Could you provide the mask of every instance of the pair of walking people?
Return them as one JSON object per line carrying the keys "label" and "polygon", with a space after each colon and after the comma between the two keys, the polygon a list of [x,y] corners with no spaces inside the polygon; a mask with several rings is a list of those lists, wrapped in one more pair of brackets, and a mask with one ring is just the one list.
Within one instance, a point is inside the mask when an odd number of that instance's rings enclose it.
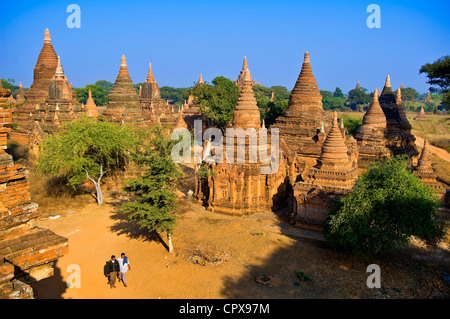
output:
{"label": "pair of walking people", "polygon": [[116,259],[114,255],[111,256],[111,260],[108,261],[106,265],[105,275],[108,277],[108,283],[110,284],[110,288],[116,288],[115,284],[118,277],[119,282],[122,281],[123,285],[127,288],[127,281],[126,274],[129,269],[130,271],[130,263],[127,256],[123,252],[120,258]]}

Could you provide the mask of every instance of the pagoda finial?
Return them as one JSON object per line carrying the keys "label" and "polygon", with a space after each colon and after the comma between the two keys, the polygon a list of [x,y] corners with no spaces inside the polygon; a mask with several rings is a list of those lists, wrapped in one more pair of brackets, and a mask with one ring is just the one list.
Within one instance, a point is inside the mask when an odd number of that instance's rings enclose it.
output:
{"label": "pagoda finial", "polygon": [[248,67],[247,60],[246,56],[244,56],[244,60],[242,70],[248,70]]}
{"label": "pagoda finial", "polygon": [[60,56],[58,56],[57,59],[57,67],[55,73],[56,74],[63,74],[63,71],[60,60]]}
{"label": "pagoda finial", "polygon": [[385,85],[385,87],[391,87],[390,78],[389,74],[388,76],[387,74]]}
{"label": "pagoda finial", "polygon": [[125,66],[126,67],[127,66],[126,62],[126,58],[125,55],[122,55],[121,60],[121,66]]}
{"label": "pagoda finial", "polygon": [[310,63],[310,56],[308,51],[306,51],[304,55],[304,62],[306,62]]}
{"label": "pagoda finial", "polygon": [[201,72],[200,77],[198,81],[199,84],[203,84],[204,82],[202,77],[202,73]]}
{"label": "pagoda finial", "polygon": [[150,83],[155,81],[155,79],[153,75],[152,70],[151,63],[149,63],[149,68],[147,77],[146,81],[147,79],[147,82],[151,82]]}
{"label": "pagoda finial", "polygon": [[337,113],[338,112],[334,111],[333,118],[333,126],[338,126],[338,122]]}
{"label": "pagoda finial", "polygon": [[48,29],[47,27],[44,34],[44,43],[51,43],[51,39],[49,30]]}
{"label": "pagoda finial", "polygon": [[397,103],[401,103],[402,102],[401,95],[401,90],[399,87],[397,90],[396,101]]}

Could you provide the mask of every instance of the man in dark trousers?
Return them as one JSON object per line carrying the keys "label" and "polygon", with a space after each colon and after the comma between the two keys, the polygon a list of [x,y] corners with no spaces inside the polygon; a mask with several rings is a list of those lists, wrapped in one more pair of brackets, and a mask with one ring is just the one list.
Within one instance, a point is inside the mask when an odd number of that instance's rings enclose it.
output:
{"label": "man in dark trousers", "polygon": [[113,256],[112,254],[111,259],[108,263],[107,271],[109,278],[110,289],[111,288],[116,288],[115,283],[118,276],[118,271],[119,273],[120,267],[118,261],[116,260],[114,254]]}

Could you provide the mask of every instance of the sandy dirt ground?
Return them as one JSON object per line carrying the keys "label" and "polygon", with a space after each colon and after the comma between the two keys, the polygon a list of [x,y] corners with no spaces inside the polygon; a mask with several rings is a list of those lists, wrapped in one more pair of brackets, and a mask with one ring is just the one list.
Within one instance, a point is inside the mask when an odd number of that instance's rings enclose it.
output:
{"label": "sandy dirt ground", "polygon": [[[59,218],[51,219],[45,216],[39,219],[38,226],[49,229],[69,239],[69,253],[55,261],[55,275],[33,284],[36,298],[73,298],[77,299],[106,298],[197,299],[214,298],[450,298],[450,287],[444,276],[449,274],[450,254],[447,246],[432,252],[417,246],[395,253],[386,253],[366,262],[355,261],[350,255],[330,250],[318,234],[294,228],[272,212],[264,212],[242,217],[216,214],[207,211],[201,206],[184,198],[185,213],[179,218],[176,232],[173,237],[175,253],[171,255],[157,235],[140,230],[136,224],[128,222],[118,207],[126,198],[116,192],[105,193],[105,204],[98,208],[93,200],[80,208],[60,211]],[[130,259],[131,269],[128,273],[128,288],[117,282],[115,290],[110,288],[103,273],[103,266],[112,254],[118,256],[124,251]],[[366,284],[368,264],[380,265],[382,288],[369,289]],[[68,288],[67,281],[71,273],[71,265],[79,265],[81,288]],[[258,283],[254,280],[260,276],[270,279],[270,285]],[[310,276],[311,280],[301,281],[296,275],[301,271]]]}

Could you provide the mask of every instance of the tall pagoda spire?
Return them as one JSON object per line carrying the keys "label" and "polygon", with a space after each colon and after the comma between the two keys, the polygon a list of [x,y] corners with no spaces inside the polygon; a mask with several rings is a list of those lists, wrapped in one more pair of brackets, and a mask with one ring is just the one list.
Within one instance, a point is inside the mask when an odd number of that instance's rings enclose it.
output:
{"label": "tall pagoda spire", "polygon": [[48,88],[51,81],[56,70],[58,64],[58,60],[57,55],[52,45],[51,40],[50,33],[48,29],[46,29],[44,35],[44,44],[38,57],[36,65],[34,69],[34,73],[33,82],[29,90],[25,94],[26,100],[32,102],[34,107],[34,103],[39,103],[44,101],[48,94]]}
{"label": "tall pagoda spire", "polygon": [[[234,113],[233,122],[233,128],[240,128],[244,129],[251,128],[258,130],[260,126],[260,114],[256,99],[253,92],[251,76],[248,68],[240,88],[240,94],[236,106]],[[246,65],[246,58],[245,63]]]}
{"label": "tall pagoda spire", "polygon": [[139,97],[134,86],[130,76],[128,72],[127,66],[126,59],[122,54],[120,67],[118,75],[109,95],[108,96],[108,109],[114,109],[118,108],[125,109],[140,109],[139,101]]}
{"label": "tall pagoda spire", "polygon": [[348,151],[344,138],[339,128],[338,123],[337,114],[338,113],[334,112],[333,117],[332,127],[328,133],[326,138],[322,147],[322,152],[318,160],[318,161],[322,167],[327,166],[333,167],[340,164],[347,164],[349,160],[347,153]]}
{"label": "tall pagoda spire", "polygon": [[72,87],[69,82],[67,78],[64,74],[64,71],[61,65],[60,57],[58,55],[57,60],[57,65],[56,69],[49,86],[48,91],[48,99],[53,100],[73,100],[73,96]]}
{"label": "tall pagoda spire", "polygon": [[418,161],[417,170],[421,172],[428,173],[434,173],[429,155],[430,151],[429,150],[429,143],[427,139],[424,139],[424,144],[420,157]]}
{"label": "tall pagoda spire", "polygon": [[248,68],[248,65],[246,56],[244,56],[244,60],[242,68],[238,77],[238,79],[236,82],[237,85],[241,87],[244,84],[245,78],[249,77],[252,84],[253,85],[254,83],[251,76],[250,72]]}
{"label": "tall pagoda spire", "polygon": [[199,84],[203,84],[204,82],[202,77],[202,73],[201,72],[200,77],[198,81]]}
{"label": "tall pagoda spire", "polygon": [[309,111],[309,110],[323,112],[322,101],[322,97],[318,88],[314,75],[313,76],[310,60],[310,56],[308,51],[306,51],[304,57],[302,68],[299,76],[293,89],[289,99],[289,105],[286,114],[288,116],[295,113],[302,114]]}
{"label": "tall pagoda spire", "polygon": [[242,69],[243,71],[248,70],[248,65],[246,56],[244,56],[244,60]]}
{"label": "tall pagoda spire", "polygon": [[156,81],[153,75],[152,70],[151,63],[149,63],[149,68],[147,77],[146,81],[150,83],[156,82]]}
{"label": "tall pagoda spire", "polygon": [[378,96],[378,92],[375,88],[372,101],[368,109],[363,118],[362,125],[369,125],[375,127],[386,127],[386,118],[382,109],[379,103]]}

